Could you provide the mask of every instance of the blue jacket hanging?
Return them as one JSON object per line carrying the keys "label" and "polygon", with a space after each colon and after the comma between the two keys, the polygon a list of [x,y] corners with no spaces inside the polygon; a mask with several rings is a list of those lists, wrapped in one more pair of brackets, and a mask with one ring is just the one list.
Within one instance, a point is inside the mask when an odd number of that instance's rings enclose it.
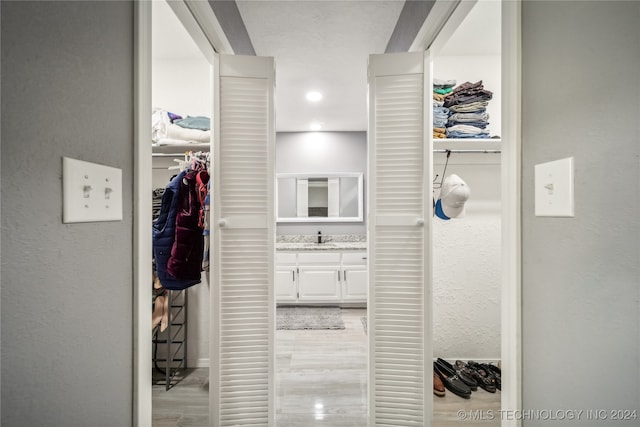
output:
{"label": "blue jacket hanging", "polygon": [[156,266],[156,273],[163,287],[172,290],[182,290],[201,282],[200,278],[194,279],[184,279],[172,277],[167,271],[167,266],[175,239],[176,229],[176,218],[179,207],[180,195],[180,187],[187,172],[184,171],[180,173],[166,186],[158,219],[153,224],[152,230],[153,250]]}

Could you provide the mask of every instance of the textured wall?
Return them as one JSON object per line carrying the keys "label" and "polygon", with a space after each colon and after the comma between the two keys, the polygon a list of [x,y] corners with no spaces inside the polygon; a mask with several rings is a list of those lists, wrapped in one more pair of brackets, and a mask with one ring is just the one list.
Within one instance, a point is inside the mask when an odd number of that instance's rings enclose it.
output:
{"label": "textured wall", "polygon": [[[360,172],[364,174],[364,186],[366,194],[367,176],[367,147],[366,132],[279,132],[276,137],[276,173],[323,173]],[[366,234],[366,226],[364,221],[360,223],[323,223],[305,224],[283,223],[277,225],[277,234],[316,234],[319,229],[324,235],[339,234]]]}
{"label": "textured wall", "polygon": [[[495,154],[452,154],[445,175],[454,173],[461,177],[471,189],[471,196],[465,205],[465,216],[447,221],[433,217],[433,310],[434,356],[449,359],[484,359],[495,360],[500,359],[501,321],[501,265],[500,156]],[[444,155],[437,154],[434,159],[434,172],[442,175]],[[436,199],[440,190],[435,190]]]}
{"label": "textured wall", "polygon": [[[640,2],[550,2],[524,1],[522,8],[522,192],[523,406],[527,409],[636,409],[640,414],[640,165],[640,25]],[[575,218],[547,218],[534,216],[533,165],[569,156],[575,157]],[[609,419],[596,422],[581,420],[571,421],[525,421],[524,426],[570,425],[593,426],[638,425],[638,421],[622,422]]]}
{"label": "textured wall", "polygon": [[[9,426],[129,426],[132,418],[132,258],[133,2],[2,2],[1,6],[2,30],[2,306],[2,424]],[[62,224],[61,164],[63,155],[123,169],[124,219],[117,222]]]}

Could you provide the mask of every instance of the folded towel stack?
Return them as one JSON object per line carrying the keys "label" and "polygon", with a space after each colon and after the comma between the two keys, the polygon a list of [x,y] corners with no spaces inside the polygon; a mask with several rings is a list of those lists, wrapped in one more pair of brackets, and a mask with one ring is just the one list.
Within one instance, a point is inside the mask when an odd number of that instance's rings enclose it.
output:
{"label": "folded towel stack", "polygon": [[211,138],[210,119],[204,116],[188,116],[184,118],[181,116],[162,109],[155,109],[152,116],[152,142],[158,145],[195,144],[209,143]]}

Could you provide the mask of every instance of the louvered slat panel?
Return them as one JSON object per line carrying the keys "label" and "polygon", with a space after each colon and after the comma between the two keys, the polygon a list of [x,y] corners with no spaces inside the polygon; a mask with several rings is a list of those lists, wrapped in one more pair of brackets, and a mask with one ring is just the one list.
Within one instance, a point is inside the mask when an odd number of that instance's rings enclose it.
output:
{"label": "louvered slat panel", "polygon": [[[217,252],[216,316],[217,326],[215,364],[214,382],[216,388],[213,426],[269,426],[272,415],[271,391],[272,357],[270,353],[270,336],[273,318],[270,288],[272,284],[273,259],[272,176],[271,110],[273,81],[269,78],[254,78],[222,75],[219,80],[219,99],[220,141],[216,154],[217,201],[219,205],[214,207],[219,225],[217,240]],[[236,72],[244,66],[239,62],[228,68]],[[223,61],[249,61],[253,59],[223,58]],[[259,61],[265,58],[254,58]]]}
{"label": "louvered slat panel", "polygon": [[[372,170],[370,180],[370,209],[375,218],[370,226],[371,248],[371,324],[372,398],[372,418],[376,426],[423,426],[425,422],[424,404],[425,398],[424,311],[424,229],[416,225],[418,219],[424,218],[424,93],[422,73],[385,73],[376,77],[375,64],[372,73],[373,85],[370,101],[373,108],[371,124],[374,136],[370,150]],[[418,66],[420,58],[415,55]]]}
{"label": "louvered slat panel", "polygon": [[253,214],[264,215],[269,202],[268,179],[269,164],[265,161],[268,157],[268,146],[265,142],[269,126],[267,112],[268,88],[266,79],[253,79],[234,77],[222,77],[221,82],[221,97],[225,102],[220,113],[221,123],[221,135],[220,156],[224,170],[219,186],[221,193],[221,216],[226,217],[236,214]]}
{"label": "louvered slat panel", "polygon": [[394,213],[422,215],[423,203],[422,191],[423,157],[423,100],[422,83],[423,77],[421,74],[376,77],[375,112],[375,166],[376,170],[375,207],[376,215],[394,214]]}

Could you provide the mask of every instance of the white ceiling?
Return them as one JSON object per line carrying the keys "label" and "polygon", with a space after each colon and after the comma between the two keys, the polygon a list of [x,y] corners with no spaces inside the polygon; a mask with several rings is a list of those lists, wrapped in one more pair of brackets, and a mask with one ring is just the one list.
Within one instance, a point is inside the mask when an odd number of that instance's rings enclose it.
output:
{"label": "white ceiling", "polygon": [[[338,131],[367,130],[367,68],[368,54],[383,53],[403,7],[404,1],[252,1],[238,0],[237,4],[257,55],[274,57],[276,64],[276,127],[278,131],[309,131],[311,122],[318,121],[322,126],[322,130]],[[323,93],[323,99],[315,104],[306,101],[305,94],[312,89]]]}
{"label": "white ceiling", "polygon": [[[276,64],[276,131],[308,131],[312,122],[320,122],[323,131],[364,131],[367,127],[367,62],[369,54],[384,52],[404,4],[403,0],[350,0],[346,1],[316,0],[293,1],[289,0],[237,0],[237,5],[257,55],[274,57]],[[496,0],[480,0],[440,54],[445,55],[500,54],[500,2]],[[154,1],[153,32],[153,55],[157,58],[186,58],[201,55],[197,47],[164,1]],[[304,95],[311,90],[321,91],[323,99],[316,103],[307,102]]]}

